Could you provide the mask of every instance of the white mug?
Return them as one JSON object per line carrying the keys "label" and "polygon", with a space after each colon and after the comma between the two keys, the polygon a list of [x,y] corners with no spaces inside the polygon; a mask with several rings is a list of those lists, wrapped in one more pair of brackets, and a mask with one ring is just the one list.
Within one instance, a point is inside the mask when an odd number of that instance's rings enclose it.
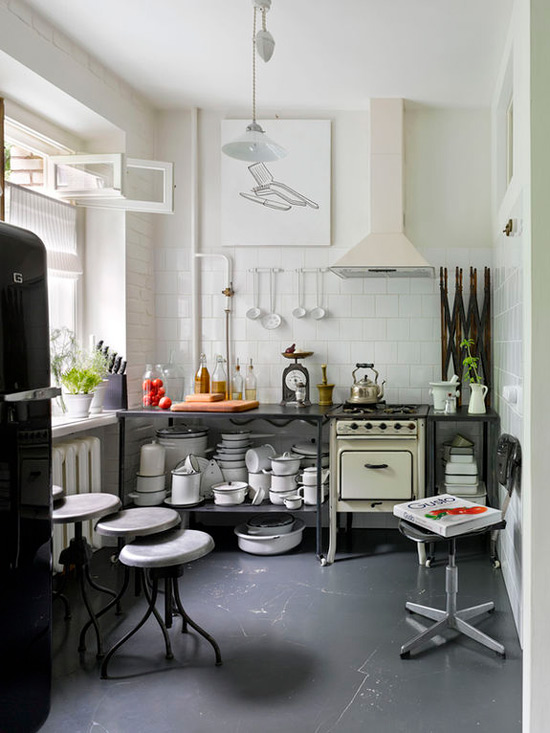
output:
{"label": "white mug", "polygon": [[317,485],[301,485],[296,493],[301,496],[303,496],[304,502],[307,505],[317,505]]}
{"label": "white mug", "polygon": [[303,500],[300,495],[292,495],[290,496],[285,496],[283,501],[286,508],[290,510],[299,510],[302,506]]}
{"label": "white mug", "polygon": [[275,455],[276,452],[272,445],[265,444],[250,449],[246,451],[245,460],[249,472],[254,473],[258,473],[263,470],[271,468],[271,463],[270,458]]}

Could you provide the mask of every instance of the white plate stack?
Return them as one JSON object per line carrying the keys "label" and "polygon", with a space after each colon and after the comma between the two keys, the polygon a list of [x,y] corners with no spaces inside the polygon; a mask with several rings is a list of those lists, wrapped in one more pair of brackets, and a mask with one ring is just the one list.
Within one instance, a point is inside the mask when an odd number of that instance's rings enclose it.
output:
{"label": "white plate stack", "polygon": [[461,436],[457,436],[453,441],[445,446],[445,480],[443,492],[467,499],[482,504],[486,504],[486,493],[484,483],[479,481],[478,468],[475,458],[474,444]]}
{"label": "white plate stack", "polygon": [[221,433],[221,442],[217,444],[216,452],[213,457],[216,461],[222,472],[225,481],[236,482],[247,482],[248,476],[248,472],[245,461],[245,455],[250,445],[250,431],[246,430]]}

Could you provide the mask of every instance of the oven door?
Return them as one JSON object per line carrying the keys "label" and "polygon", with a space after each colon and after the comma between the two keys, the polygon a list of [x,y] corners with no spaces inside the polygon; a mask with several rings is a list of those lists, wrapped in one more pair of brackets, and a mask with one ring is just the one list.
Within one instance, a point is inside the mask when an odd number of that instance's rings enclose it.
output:
{"label": "oven door", "polygon": [[413,497],[413,453],[408,450],[342,450],[339,454],[340,491],[338,496],[342,500],[399,500],[404,501]]}

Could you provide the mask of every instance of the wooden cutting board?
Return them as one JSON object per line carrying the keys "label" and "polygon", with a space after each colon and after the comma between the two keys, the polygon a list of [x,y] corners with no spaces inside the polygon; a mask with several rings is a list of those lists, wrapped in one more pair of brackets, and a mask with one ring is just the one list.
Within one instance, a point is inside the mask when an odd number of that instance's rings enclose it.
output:
{"label": "wooden cutting board", "polygon": [[201,403],[209,402],[220,401],[224,400],[224,395],[220,393],[203,393],[199,394],[191,394],[186,396],[185,399],[186,402],[203,402]]}
{"label": "wooden cutting board", "polygon": [[181,402],[172,404],[171,411],[182,412],[188,411],[193,412],[241,412],[250,410],[259,406],[258,400],[223,400],[215,402]]}

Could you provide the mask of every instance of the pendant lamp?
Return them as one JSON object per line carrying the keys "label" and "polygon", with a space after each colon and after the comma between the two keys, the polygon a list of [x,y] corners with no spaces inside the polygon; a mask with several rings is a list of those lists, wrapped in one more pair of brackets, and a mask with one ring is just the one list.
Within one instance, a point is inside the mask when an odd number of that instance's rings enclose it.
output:
{"label": "pendant lamp", "polygon": [[[234,141],[224,144],[221,151],[230,157],[249,162],[269,162],[283,158],[288,153],[284,148],[267,136],[265,132],[256,120],[256,52],[266,63],[272,56],[275,45],[274,39],[266,27],[266,14],[271,5],[271,0],[253,0],[253,45],[252,68],[252,120],[242,135]],[[257,14],[259,10],[262,14],[262,30],[256,33]]]}

